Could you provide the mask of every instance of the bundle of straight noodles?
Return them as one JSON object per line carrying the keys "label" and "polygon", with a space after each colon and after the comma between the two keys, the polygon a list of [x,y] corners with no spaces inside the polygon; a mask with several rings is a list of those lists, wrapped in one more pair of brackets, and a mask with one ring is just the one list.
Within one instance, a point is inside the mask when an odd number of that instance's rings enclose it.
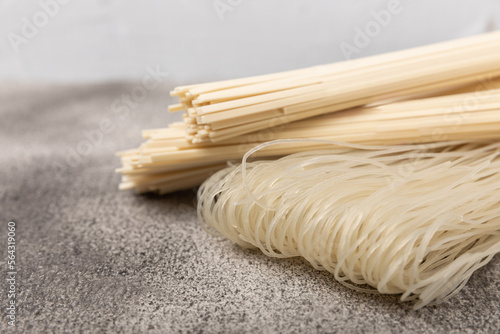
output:
{"label": "bundle of straight noodles", "polygon": [[488,75],[500,75],[500,31],[487,34],[364,58],[298,70],[248,78],[180,87],[176,88],[171,94],[179,98],[179,103],[170,107],[170,111],[185,110],[186,138],[189,142],[196,143],[211,141],[215,142],[267,128],[276,122],[290,122],[340,110],[396,98],[402,98],[414,94],[432,91],[476,81]]}
{"label": "bundle of straight noodles", "polygon": [[[179,103],[170,107],[171,111],[185,110],[183,121],[162,128],[143,131],[146,141],[139,148],[118,153],[122,160],[120,189],[133,189],[137,192],[167,193],[200,185],[198,212],[205,230],[223,235],[242,246],[258,248],[268,255],[278,257],[302,256],[316,268],[330,271],[339,282],[357,290],[401,295],[401,300],[417,300],[416,308],[445,300],[460,290],[474,271],[488,262],[500,249],[500,60],[500,31],[468,38],[351,61],[280,73],[176,88],[171,94],[179,98]],[[260,160],[247,162],[249,155]],[[243,164],[235,164],[242,157]]]}
{"label": "bundle of straight noodles", "polygon": [[[410,143],[422,143],[449,140],[493,138],[500,138],[500,80],[496,79],[476,83],[452,92],[456,94],[402,101],[384,105],[360,107],[285,124],[276,123],[274,127],[249,134],[245,134],[215,143],[210,142],[198,144],[193,144],[186,141],[184,135],[186,128],[185,123],[175,123],[164,129],[145,130],[143,134],[148,139],[140,148],[119,153],[122,159],[122,168],[116,170],[124,175],[120,189],[134,189],[138,192],[156,191],[160,193],[166,193],[199,185],[211,174],[226,165],[226,161],[240,159],[244,153],[258,144],[269,140],[295,138],[318,138],[356,143],[387,144]],[[320,143],[302,143],[293,145],[279,145],[266,148],[259,152],[260,157],[274,157],[322,147]]]}

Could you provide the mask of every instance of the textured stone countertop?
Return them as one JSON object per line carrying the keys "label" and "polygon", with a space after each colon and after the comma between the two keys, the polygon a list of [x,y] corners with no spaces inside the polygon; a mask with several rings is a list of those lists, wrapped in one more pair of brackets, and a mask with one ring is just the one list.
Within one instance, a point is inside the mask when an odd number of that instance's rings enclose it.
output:
{"label": "textured stone countertop", "polygon": [[[199,227],[194,206],[195,192],[191,190],[163,196],[136,194],[118,191],[119,176],[113,172],[120,164],[115,151],[137,147],[142,141],[140,134],[142,129],[164,126],[177,115],[167,114],[166,105],[171,101],[168,92],[174,84],[165,84],[148,93],[147,98],[115,113],[112,104],[134,90],[135,84],[63,85],[29,85],[5,83],[0,86],[0,197],[2,285],[0,294],[2,313],[0,332],[9,332],[5,315],[7,285],[4,280],[8,220],[14,220],[17,225],[18,292],[17,329],[18,333],[105,333],[171,333],[182,332],[233,333],[498,333],[500,326],[500,257],[496,256],[491,263],[474,274],[465,288],[455,297],[443,304],[413,311],[410,304],[398,302],[397,296],[368,295],[352,291],[337,283],[329,273],[317,271],[300,259],[271,259],[256,251],[243,250],[226,240],[208,235]],[[96,130],[106,130],[101,137],[94,134]]]}

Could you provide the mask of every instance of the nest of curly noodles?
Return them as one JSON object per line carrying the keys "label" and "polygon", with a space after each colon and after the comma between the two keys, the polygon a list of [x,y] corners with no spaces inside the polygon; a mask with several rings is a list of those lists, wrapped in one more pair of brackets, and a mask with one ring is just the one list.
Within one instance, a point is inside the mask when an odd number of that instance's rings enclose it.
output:
{"label": "nest of curly noodles", "polygon": [[500,249],[500,142],[453,142],[422,145],[386,146],[364,146],[336,142],[316,141],[334,149],[294,154],[277,160],[246,162],[249,156],[263,147],[285,142],[296,143],[298,140],[281,140],[260,145],[246,154],[241,165],[229,167],[215,174],[200,187],[198,194],[198,213],[203,226],[208,232],[220,234],[244,247],[257,248],[271,257],[289,257],[302,256],[315,268],[331,272],[337,281],[358,291],[401,294],[401,301],[416,300],[415,308],[444,301],[460,291],[474,271],[488,263]]}

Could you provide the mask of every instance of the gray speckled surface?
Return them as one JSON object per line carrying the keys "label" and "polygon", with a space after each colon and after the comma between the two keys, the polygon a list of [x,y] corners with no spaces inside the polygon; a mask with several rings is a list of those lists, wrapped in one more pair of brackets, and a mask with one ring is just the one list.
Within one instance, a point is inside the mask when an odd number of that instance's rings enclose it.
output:
{"label": "gray speckled surface", "polygon": [[[243,250],[224,240],[208,235],[199,227],[193,205],[194,191],[186,191],[164,196],[147,195],[141,196],[117,190],[119,178],[113,171],[120,164],[113,152],[139,146],[141,129],[165,125],[172,116],[164,110],[169,101],[168,91],[173,85],[160,86],[126,115],[112,113],[111,106],[114,100],[134,89],[132,84],[61,86],[2,84],[0,88],[0,162],[0,202],[2,282],[0,295],[2,311],[6,301],[5,291],[6,225],[9,219],[17,223],[17,253],[19,261],[17,333],[137,332],[156,333],[186,332],[227,333],[296,333],[300,332],[315,333],[498,333],[500,326],[500,257],[495,257],[491,263],[474,274],[463,291],[447,303],[413,312],[410,304],[400,304],[396,296],[365,295],[347,289],[335,282],[329,273],[316,271],[300,259],[281,260],[269,258],[256,251]],[[115,127],[71,168],[65,161],[69,147],[74,149],[86,138],[83,132],[98,128],[103,117],[109,117]],[[5,332],[6,320],[2,312],[0,332]]]}

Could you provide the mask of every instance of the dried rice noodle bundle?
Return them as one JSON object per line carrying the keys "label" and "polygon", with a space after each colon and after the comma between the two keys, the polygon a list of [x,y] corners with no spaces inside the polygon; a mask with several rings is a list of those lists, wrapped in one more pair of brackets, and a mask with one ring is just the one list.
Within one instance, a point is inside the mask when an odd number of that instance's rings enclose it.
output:
{"label": "dried rice noodle bundle", "polygon": [[418,299],[415,308],[446,300],[462,288],[474,271],[488,263],[500,249],[500,142],[455,142],[399,146],[366,146],[332,142],[334,149],[294,154],[272,161],[245,162],[249,156],[263,147],[286,142],[316,142],[307,140],[281,140],[263,144],[248,152],[240,166],[229,167],[215,174],[202,185],[198,194],[198,213],[205,229],[213,233],[219,233],[243,247],[258,248],[271,257],[289,257],[302,256],[316,268],[330,271],[339,282],[356,290],[389,294],[401,294],[401,301]]}

